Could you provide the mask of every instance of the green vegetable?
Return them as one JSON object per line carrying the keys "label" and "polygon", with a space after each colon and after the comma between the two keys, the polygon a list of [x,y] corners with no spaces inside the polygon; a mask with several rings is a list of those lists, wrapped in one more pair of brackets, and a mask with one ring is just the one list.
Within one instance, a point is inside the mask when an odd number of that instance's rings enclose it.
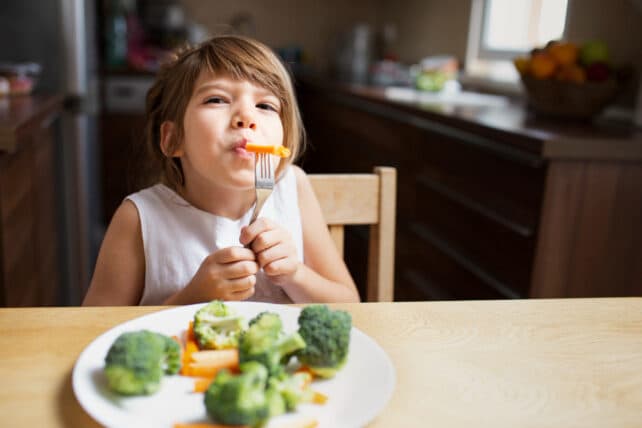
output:
{"label": "green vegetable", "polygon": [[181,350],[179,344],[170,337],[157,333],[145,330],[123,333],[114,342],[106,354],[104,372],[109,388],[118,394],[127,395],[146,395],[154,393],[159,389],[163,374],[176,374],[181,368]]}
{"label": "green vegetable", "polygon": [[300,362],[308,367],[315,375],[326,378],[332,377],[342,368],[346,361],[349,349],[351,326],[351,317],[349,313],[339,310],[333,311],[325,305],[311,305],[304,308],[301,312],[298,320],[299,332],[306,344],[305,349],[299,351],[297,355]]}
{"label": "green vegetable", "polygon": [[248,362],[240,366],[241,374],[235,376],[225,369],[219,372],[205,394],[205,404],[208,414],[218,423],[229,425],[249,425],[254,427],[262,425],[271,415],[271,409],[279,410],[278,402],[269,400],[279,399],[275,394],[268,396],[266,392],[266,384],[268,377],[268,370],[258,362]]}
{"label": "green vegetable", "polygon": [[285,334],[282,327],[282,322],[278,314],[269,312],[262,312],[250,321],[248,329],[241,334],[239,341],[239,360],[241,364],[250,361],[255,361],[261,363],[267,368],[270,375],[276,374],[282,371],[294,353],[304,348],[306,344],[298,332],[288,335]]}
{"label": "green vegetable", "polygon": [[230,307],[221,301],[214,300],[196,312],[194,319],[194,334],[200,349],[220,349],[233,348],[238,346],[238,338],[244,327],[243,317],[239,315]]}
{"label": "green vegetable", "polygon": [[268,379],[268,389],[280,394],[284,403],[286,411],[294,411],[299,404],[312,401],[313,396],[313,392],[309,387],[312,380],[310,374],[306,372],[300,372],[292,374],[283,372]]}

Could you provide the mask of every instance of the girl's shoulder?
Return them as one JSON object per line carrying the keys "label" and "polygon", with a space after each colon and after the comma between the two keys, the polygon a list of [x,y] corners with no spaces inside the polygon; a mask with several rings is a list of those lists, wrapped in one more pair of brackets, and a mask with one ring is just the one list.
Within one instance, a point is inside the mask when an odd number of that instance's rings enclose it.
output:
{"label": "girl's shoulder", "polygon": [[159,183],[143,189],[129,195],[125,198],[132,201],[137,206],[144,204],[181,206],[190,206],[179,194],[169,187],[161,183]]}

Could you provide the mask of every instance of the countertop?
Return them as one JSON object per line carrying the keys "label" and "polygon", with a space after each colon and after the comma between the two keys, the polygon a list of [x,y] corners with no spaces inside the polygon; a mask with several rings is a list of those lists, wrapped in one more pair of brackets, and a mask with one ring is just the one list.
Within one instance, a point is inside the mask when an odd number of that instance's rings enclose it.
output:
{"label": "countertop", "polygon": [[[568,427],[640,427],[642,413],[642,298],[379,303],[330,305],[350,311],[355,326],[371,337],[386,350],[396,368],[396,387],[390,402],[369,426],[374,427]],[[0,308],[0,375],[4,386],[0,395],[0,411],[5,426],[90,427],[98,426],[76,401],[71,384],[71,372],[81,351],[97,336],[120,323],[165,308],[161,307],[113,307],[105,308]]]}
{"label": "countertop", "polygon": [[14,152],[19,146],[21,137],[28,134],[31,128],[35,126],[47,127],[48,125],[62,109],[63,99],[63,95],[49,94],[38,94],[36,95],[24,95],[18,96],[0,97],[0,152]]}
{"label": "countertop", "polygon": [[642,130],[628,123],[597,119],[591,122],[542,117],[533,113],[522,100],[504,96],[484,94],[464,91],[458,94],[433,94],[406,88],[382,87],[342,83],[314,75],[300,74],[295,81],[304,90],[317,90],[334,97],[337,101],[409,124],[448,133],[448,127],[460,133],[469,134],[470,138],[485,138],[491,143],[505,144],[529,153],[533,153],[545,159],[565,159],[642,161]]}

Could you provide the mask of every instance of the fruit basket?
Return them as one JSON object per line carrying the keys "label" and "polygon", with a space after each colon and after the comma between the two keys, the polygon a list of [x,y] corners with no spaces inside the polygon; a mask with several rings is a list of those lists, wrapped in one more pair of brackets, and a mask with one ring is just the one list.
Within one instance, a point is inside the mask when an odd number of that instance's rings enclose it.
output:
{"label": "fruit basket", "polygon": [[526,90],[528,103],[537,113],[564,118],[588,119],[600,113],[616,97],[618,87],[615,78],[600,82],[591,82],[577,83],[559,80],[539,79],[526,75],[522,75],[521,80]]}
{"label": "fruit basket", "polygon": [[520,75],[522,83],[526,91],[528,103],[537,113],[564,118],[589,119],[598,114],[618,95],[618,85],[615,70],[610,63],[608,47],[602,42],[588,42],[580,46],[570,42],[551,41],[545,47],[532,49],[529,57],[519,57],[514,59],[514,64]]}

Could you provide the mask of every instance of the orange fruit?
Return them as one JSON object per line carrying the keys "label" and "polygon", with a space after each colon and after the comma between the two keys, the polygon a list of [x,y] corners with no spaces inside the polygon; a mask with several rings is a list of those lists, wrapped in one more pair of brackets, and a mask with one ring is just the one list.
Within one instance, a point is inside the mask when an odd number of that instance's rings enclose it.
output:
{"label": "orange fruit", "polygon": [[551,45],[547,50],[547,52],[559,65],[566,66],[576,63],[578,58],[579,52],[579,48],[575,44],[571,43],[567,43],[560,42]]}
{"label": "orange fruit", "polygon": [[587,79],[586,71],[580,66],[576,64],[571,64],[573,65],[563,66],[559,68],[555,75],[556,79],[563,81],[578,83],[584,83]]}
{"label": "orange fruit", "polygon": [[513,59],[513,61],[514,65],[520,75],[523,75],[528,74],[530,67],[530,61],[528,58],[524,57],[517,57]]}
{"label": "orange fruit", "polygon": [[546,79],[552,77],[555,73],[557,67],[557,63],[550,54],[544,52],[535,54],[531,59],[530,64],[530,72],[532,76],[538,79]]}

